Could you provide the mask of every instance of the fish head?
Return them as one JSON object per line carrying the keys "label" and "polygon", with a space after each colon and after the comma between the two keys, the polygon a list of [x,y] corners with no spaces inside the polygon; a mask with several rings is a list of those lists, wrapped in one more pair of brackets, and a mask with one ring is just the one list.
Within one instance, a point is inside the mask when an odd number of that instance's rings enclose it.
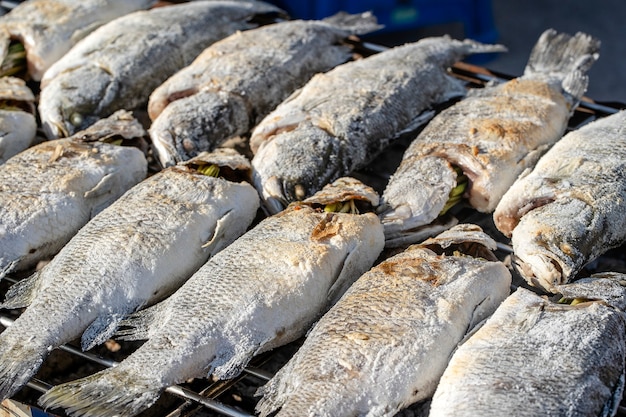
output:
{"label": "fish head", "polygon": [[82,66],[75,69],[59,73],[54,78],[42,80],[39,107],[39,112],[43,129],[49,139],[68,137],[90,126],[102,117],[109,116],[102,113],[110,100],[106,94],[112,92],[111,77],[105,70],[90,66]]}
{"label": "fish head", "polygon": [[186,97],[180,98],[170,102],[156,118],[150,128],[150,134],[158,159],[164,168],[190,159],[198,155],[202,152],[210,152],[229,138],[247,132],[250,124],[247,107],[241,97],[223,92],[201,91]]}
{"label": "fish head", "polygon": [[378,210],[379,217],[384,226],[386,238],[391,239],[399,237],[419,227],[426,226],[438,218],[449,198],[451,190],[455,187],[457,175],[448,161],[438,157],[426,157],[424,158],[413,158],[404,160],[393,175],[383,193],[382,202]]}
{"label": "fish head", "polygon": [[269,140],[263,142],[252,160],[253,172],[253,181],[267,210],[272,214],[277,213],[293,202],[300,201],[314,194],[327,184],[345,174],[350,172],[350,162],[343,158],[340,140],[325,131],[307,123],[303,123],[294,129],[276,134]]}

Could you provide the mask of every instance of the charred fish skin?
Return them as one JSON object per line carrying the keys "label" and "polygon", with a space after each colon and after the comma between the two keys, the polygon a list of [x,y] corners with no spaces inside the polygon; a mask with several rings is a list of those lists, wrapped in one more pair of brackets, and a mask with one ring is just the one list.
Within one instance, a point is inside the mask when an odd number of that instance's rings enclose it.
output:
{"label": "charred fish skin", "polygon": [[136,328],[125,334],[148,339],[140,348],[114,368],[71,383],[60,385],[47,392],[39,401],[45,408],[63,407],[72,415],[132,416],[151,405],[166,386],[194,377],[204,377],[211,374],[219,378],[229,378],[238,374],[254,354],[271,349],[302,336],[337,294],[337,288],[347,286],[371,266],[383,248],[384,243],[382,227],[375,214],[325,213],[306,205],[294,205],[280,214],[265,219],[211,259],[168,299],[125,323]]}
{"label": "charred fish skin", "polygon": [[258,15],[281,12],[277,7],[265,3],[252,1],[196,1],[134,12],[101,26],[78,43],[65,55],[47,70],[42,79],[39,109],[43,127],[49,138],[68,136],[119,109],[131,110],[147,103],[150,93],[170,76],[190,63],[209,45],[237,31],[259,26],[249,20]]}
{"label": "charred fish skin", "polygon": [[340,65],[324,74],[317,74],[306,84],[261,121],[253,131],[249,145],[255,154],[253,161],[255,185],[269,211],[275,213],[291,202],[313,194],[325,184],[364,165],[402,132],[418,126],[425,120],[424,112],[436,104],[466,93],[463,84],[445,73],[447,67],[473,53],[503,51],[504,47],[497,45],[484,45],[470,40],[460,41],[444,37],[423,39],[417,42],[393,48],[369,57]]}
{"label": "charred fish skin", "polygon": [[37,130],[37,122],[35,116],[35,97],[33,93],[23,80],[15,77],[8,76],[0,77],[0,100],[2,100],[0,107],[0,164],[4,163],[6,160],[27,148],[35,141]]}
{"label": "charred fish skin", "polygon": [[131,136],[146,135],[145,129],[127,112],[119,112],[93,126],[91,131],[80,132],[75,137],[40,143],[14,156],[0,166],[0,278],[11,271],[25,269],[35,265],[38,261],[51,257],[84,225],[96,214],[114,201],[130,188],[145,178],[147,174],[147,162],[143,152],[136,148],[100,142],[81,142],[78,137],[85,133],[92,137],[101,129],[105,132],[112,125],[117,126],[117,130]]}
{"label": "charred fish skin", "polygon": [[[621,308],[602,300],[603,288],[597,288],[590,299],[588,290],[594,286],[593,282],[586,282],[587,288],[576,296],[574,287],[569,295],[582,301],[576,305],[558,304],[521,287],[508,297],[482,327],[462,344],[454,354],[438,386],[431,403],[430,416],[500,416],[505,415],[528,416],[615,416],[623,392],[625,359],[626,353],[624,302],[624,274],[620,276],[598,278],[606,287],[613,292],[621,291]],[[560,287],[579,285],[575,283]]]}
{"label": "charred fish skin", "polygon": [[[206,175],[182,165],[161,171],[136,185],[82,228],[47,265],[27,280],[10,289],[6,300],[0,307],[9,308],[27,307],[23,314],[0,335],[0,399],[8,398],[23,386],[35,373],[49,351],[82,335],[82,349],[87,350],[109,338],[122,318],[141,307],[159,301],[174,291],[210,258],[244,233],[255,217],[259,206],[259,199],[255,189],[247,182],[236,183]],[[28,347],[24,348],[24,340],[29,340]]]}
{"label": "charred fish skin", "polygon": [[622,111],[597,120],[567,134],[544,155],[533,169],[525,172],[502,198],[494,213],[494,222],[500,231],[511,239],[518,271],[530,284],[551,292],[556,284],[564,284],[573,279],[583,266],[610,249],[626,242],[626,112]]}
{"label": "charred fish skin", "polygon": [[496,243],[477,226],[464,224],[455,227],[422,245],[414,245],[382,262],[360,277],[337,303],[317,322],[296,354],[258,393],[264,395],[256,407],[261,416],[393,416],[402,408],[431,396],[453,350],[469,329],[490,315],[509,294],[511,276],[504,264],[468,255],[438,255],[432,248],[454,244],[475,244],[491,254]]}
{"label": "charred fish skin", "polygon": [[317,73],[324,72],[349,60],[354,49],[344,42],[351,34],[361,34],[380,29],[370,12],[357,15],[339,14],[321,21],[286,21],[234,34],[210,46],[189,66],[177,72],[151,94],[148,109],[153,122],[150,133],[162,166],[168,166],[195,156],[198,152],[211,150],[229,138],[246,134],[265,116],[289,95]]}
{"label": "charred fish skin", "polygon": [[59,59],[76,43],[98,27],[120,16],[142,9],[147,9],[156,3],[156,0],[90,0],[77,2],[72,0],[29,0],[21,2],[7,14],[0,17],[0,61],[7,56],[9,43],[13,39],[23,43],[26,54],[26,60],[28,68],[28,74],[34,81],[40,81],[45,71],[55,62]]}
{"label": "charred fish skin", "polygon": [[391,178],[382,196],[381,215],[388,239],[410,234],[412,229],[428,224],[438,217],[448,200],[451,192],[458,183],[456,167],[468,178],[464,195],[471,206],[481,212],[492,213],[503,195],[523,170],[534,165],[541,155],[562,136],[572,113],[587,87],[587,71],[598,57],[599,41],[586,34],[578,33],[572,36],[549,29],[542,34],[532,51],[524,75],[507,82],[472,90],[466,97],[435,116],[406,150],[400,165]]}

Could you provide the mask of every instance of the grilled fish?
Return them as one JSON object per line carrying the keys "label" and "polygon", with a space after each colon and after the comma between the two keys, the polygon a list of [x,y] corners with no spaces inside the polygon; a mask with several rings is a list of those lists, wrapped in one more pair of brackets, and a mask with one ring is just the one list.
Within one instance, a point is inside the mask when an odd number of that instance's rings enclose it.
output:
{"label": "grilled fish", "polygon": [[45,267],[26,280],[10,288],[7,299],[0,307],[7,308],[27,307],[20,317],[0,335],[0,400],[10,397],[34,375],[49,351],[82,335],[82,348],[86,350],[107,340],[112,335],[122,317],[141,307],[159,300],[174,291],[212,256],[241,235],[255,218],[259,203],[257,191],[248,182],[233,182],[201,173],[196,167],[219,164],[220,159],[226,163],[225,170],[242,165],[241,156],[231,149],[232,154],[200,155],[185,165],[176,166],[159,172],[135,186],[84,226]]}
{"label": "grilled fish", "polygon": [[565,293],[565,305],[553,302],[521,287],[506,300],[475,334],[468,338],[453,355],[440,381],[431,403],[430,416],[501,416],[505,415],[526,416],[615,416],[623,392],[626,349],[626,318],[624,311],[626,304],[626,275],[604,273],[577,283],[559,286]]}
{"label": "grilled fish", "polygon": [[[274,348],[302,336],[315,319],[360,275],[371,266],[384,247],[383,228],[374,213],[356,214],[319,211],[310,201],[289,207],[281,214],[267,218],[212,258],[177,291],[163,302],[140,312],[125,323],[133,328],[118,333],[127,337],[148,339],[140,348],[115,367],[80,380],[57,386],[42,396],[40,402],[45,408],[64,407],[71,415],[132,416],[151,405],[168,385],[196,377],[205,377],[211,374],[218,378],[230,378],[238,374],[254,354]],[[362,194],[358,190],[364,186],[349,179],[340,179],[336,185],[342,199],[378,197],[371,189]]]}
{"label": "grilled fish", "polygon": [[45,71],[55,62],[59,59],[76,43],[98,27],[120,16],[142,9],[146,9],[155,4],[157,0],[87,0],[83,1],[67,0],[28,0],[20,3],[8,13],[0,18],[0,62],[8,56],[9,46],[12,40],[20,42],[25,50],[28,75],[35,81],[40,81]]}
{"label": "grilled fish", "polygon": [[96,214],[114,201],[130,188],[147,176],[147,162],[143,152],[134,147],[118,146],[111,143],[80,141],[84,137],[91,141],[100,138],[140,138],[146,135],[145,129],[128,113],[121,111],[70,138],[44,142],[19,153],[0,166],[0,278],[10,271],[28,268],[53,255],[84,225]]}
{"label": "grilled fish", "polygon": [[23,80],[13,77],[5,76],[0,78],[0,165],[8,159],[32,145],[35,140],[37,131],[37,124],[35,116],[35,98],[33,93]]}
{"label": "grilled fish", "polygon": [[[504,264],[498,261],[490,250],[495,250],[495,242],[476,225],[461,224],[420,245],[415,245],[387,259],[360,277],[337,303],[324,315],[310,332],[302,346],[292,358],[258,393],[264,395],[256,408],[261,416],[393,416],[402,408],[431,396],[454,348],[469,329],[492,313],[509,294],[511,276]],[[459,248],[461,253],[451,254]]]}
{"label": "grilled fish", "polygon": [[342,13],[320,21],[288,21],[234,34],[206,49],[192,64],[176,73],[152,93],[148,107],[149,114],[153,122],[150,128],[150,134],[162,165],[167,166],[194,156],[201,151],[211,150],[229,138],[246,134],[265,116],[290,94],[317,73],[326,71],[350,59],[353,48],[343,41],[350,35],[366,33],[380,28],[374,16],[369,13],[354,15]]}
{"label": "grilled fish", "polygon": [[502,199],[494,213],[494,221],[499,230],[512,239],[515,261],[520,273],[530,284],[551,291],[554,285],[567,283],[589,262],[608,250],[626,242],[626,110],[616,114],[599,119],[565,135],[557,144],[541,158],[534,169],[524,172]]}
{"label": "grilled fish", "polygon": [[389,244],[395,239],[402,244],[412,243],[414,233],[437,218],[453,195],[453,189],[459,185],[465,190],[459,190],[458,200],[464,195],[472,207],[482,212],[493,212],[501,197],[525,168],[533,166],[541,155],[562,136],[573,111],[586,89],[588,81],[586,73],[598,56],[599,41],[583,33],[572,36],[547,29],[534,46],[523,76],[504,83],[488,86],[483,89],[475,89],[463,99],[435,116],[407,149],[397,170],[392,176],[383,193],[380,213]]}
{"label": "grilled fish", "polygon": [[245,1],[195,1],[176,5],[135,12],[119,18],[100,27],[86,37],[46,71],[41,82],[41,92],[39,110],[44,130],[49,138],[68,136],[119,109],[131,110],[146,104],[150,93],[170,76],[190,63],[209,45],[237,31],[259,26],[249,20],[260,14],[279,12],[278,8],[262,2]]}
{"label": "grilled fish", "polygon": [[290,202],[303,199],[320,189],[323,185],[364,165],[402,132],[415,128],[433,115],[428,110],[434,105],[466,93],[462,82],[446,74],[446,67],[472,53],[504,51],[504,47],[497,45],[485,45],[469,40],[459,41],[444,37],[435,37],[393,48],[369,57],[340,65],[327,73],[315,75],[302,89],[298,90],[261,121],[253,131],[249,144],[255,155],[252,162],[255,185],[269,211],[275,214]]}

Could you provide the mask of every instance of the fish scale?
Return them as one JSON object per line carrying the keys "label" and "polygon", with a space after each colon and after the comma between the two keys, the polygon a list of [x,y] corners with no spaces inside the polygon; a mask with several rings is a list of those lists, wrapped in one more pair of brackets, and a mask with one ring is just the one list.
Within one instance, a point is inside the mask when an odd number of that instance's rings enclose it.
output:
{"label": "fish scale", "polygon": [[165,301],[134,315],[121,324],[130,328],[119,331],[121,338],[148,338],[141,347],[114,368],[56,388],[46,394],[41,401],[47,406],[62,406],[75,415],[133,415],[150,406],[167,386],[190,378],[212,376],[222,379],[236,376],[254,355],[297,339],[359,275],[372,265],[384,246],[382,228],[375,214],[326,213],[305,204],[293,206],[278,215],[266,218],[205,264],[177,291]]}
{"label": "fish scale", "polygon": [[103,143],[81,143],[68,138],[39,144],[11,158],[0,167],[0,264],[0,277],[13,270],[25,269],[54,254],[93,216],[146,176],[147,164],[145,157],[139,149]]}
{"label": "fish scale", "polygon": [[340,65],[325,73],[316,75],[299,90],[280,104],[256,126],[250,139],[250,146],[255,155],[252,162],[254,169],[254,182],[268,210],[274,214],[291,202],[312,195],[326,184],[363,166],[378,154],[394,139],[407,130],[415,129],[433,114],[426,112],[435,105],[465,94],[463,83],[445,73],[448,66],[472,53],[504,51],[504,47],[497,45],[485,45],[467,40],[462,42],[445,37],[424,39],[418,42],[393,48],[365,58]]}
{"label": "fish scale", "polygon": [[555,285],[565,283],[573,279],[583,266],[611,248],[616,247],[626,241],[626,179],[625,175],[626,145],[626,111],[621,111],[612,115],[601,118],[567,134],[542,157],[534,168],[523,173],[502,198],[494,213],[494,223],[505,235],[511,237],[518,270],[529,283],[550,292]]}
{"label": "fish scale", "polygon": [[[0,397],[7,398],[17,391],[36,371],[50,350],[82,336],[81,345],[85,350],[105,341],[113,332],[122,318],[140,308],[158,301],[171,293],[196,271],[207,260],[242,234],[255,217],[259,206],[258,195],[251,185],[203,175],[184,166],[176,166],[155,174],[134,187],[83,227],[46,266],[29,278],[10,288],[2,308],[26,307],[26,311],[0,337],[0,386]],[[28,351],[22,348],[23,339],[30,339]],[[233,158],[243,158],[232,151]]]}
{"label": "fish scale", "polygon": [[214,0],[189,2],[135,12],[119,18],[100,27],[86,37],[47,70],[42,79],[39,109],[42,125],[48,138],[68,136],[121,109],[132,110],[147,103],[150,93],[171,75],[188,64],[209,45],[239,30],[250,29],[259,25],[250,21],[256,16],[268,13],[280,13],[280,9],[263,2],[220,1]]}
{"label": "fish scale", "polygon": [[428,399],[434,392],[439,378],[453,349],[471,327],[490,314],[509,293],[510,275],[503,264],[467,254],[455,255],[439,255],[436,246],[444,247],[470,241],[494,248],[496,244],[475,225],[458,225],[445,235],[410,248],[385,260],[361,276],[335,305],[317,322],[296,354],[257,394],[263,396],[256,408],[261,416],[393,416],[401,409],[417,401]]}

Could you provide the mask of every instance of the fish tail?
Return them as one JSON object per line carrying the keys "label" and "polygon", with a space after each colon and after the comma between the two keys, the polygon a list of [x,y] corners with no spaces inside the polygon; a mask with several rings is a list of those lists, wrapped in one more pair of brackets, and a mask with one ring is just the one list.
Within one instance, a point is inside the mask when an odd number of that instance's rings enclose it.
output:
{"label": "fish tail", "polygon": [[39,405],[46,409],[63,408],[70,416],[82,416],[103,417],[124,416],[128,417],[136,415],[153,405],[159,397],[163,389],[159,384],[143,380],[136,374],[118,370],[114,367],[87,377],[53,387],[40,397]]}
{"label": "fish tail", "polygon": [[13,343],[5,336],[0,339],[0,401],[11,397],[19,391],[36,373],[43,362],[47,349],[40,349],[36,346],[26,344],[23,340],[18,340],[17,343]]}
{"label": "fish tail", "polygon": [[586,90],[588,83],[587,72],[599,57],[600,41],[590,35],[580,32],[572,36],[565,33],[559,33],[553,29],[548,29],[540,36],[531,53],[524,73],[525,77],[535,74],[548,75],[561,81],[564,90],[576,99],[580,99]]}
{"label": "fish tail", "polygon": [[324,22],[337,27],[352,34],[356,34],[361,35],[372,32],[383,28],[384,26],[377,23],[377,18],[371,12],[367,12],[356,14],[351,14],[344,12],[339,12],[334,15],[323,19]]}

